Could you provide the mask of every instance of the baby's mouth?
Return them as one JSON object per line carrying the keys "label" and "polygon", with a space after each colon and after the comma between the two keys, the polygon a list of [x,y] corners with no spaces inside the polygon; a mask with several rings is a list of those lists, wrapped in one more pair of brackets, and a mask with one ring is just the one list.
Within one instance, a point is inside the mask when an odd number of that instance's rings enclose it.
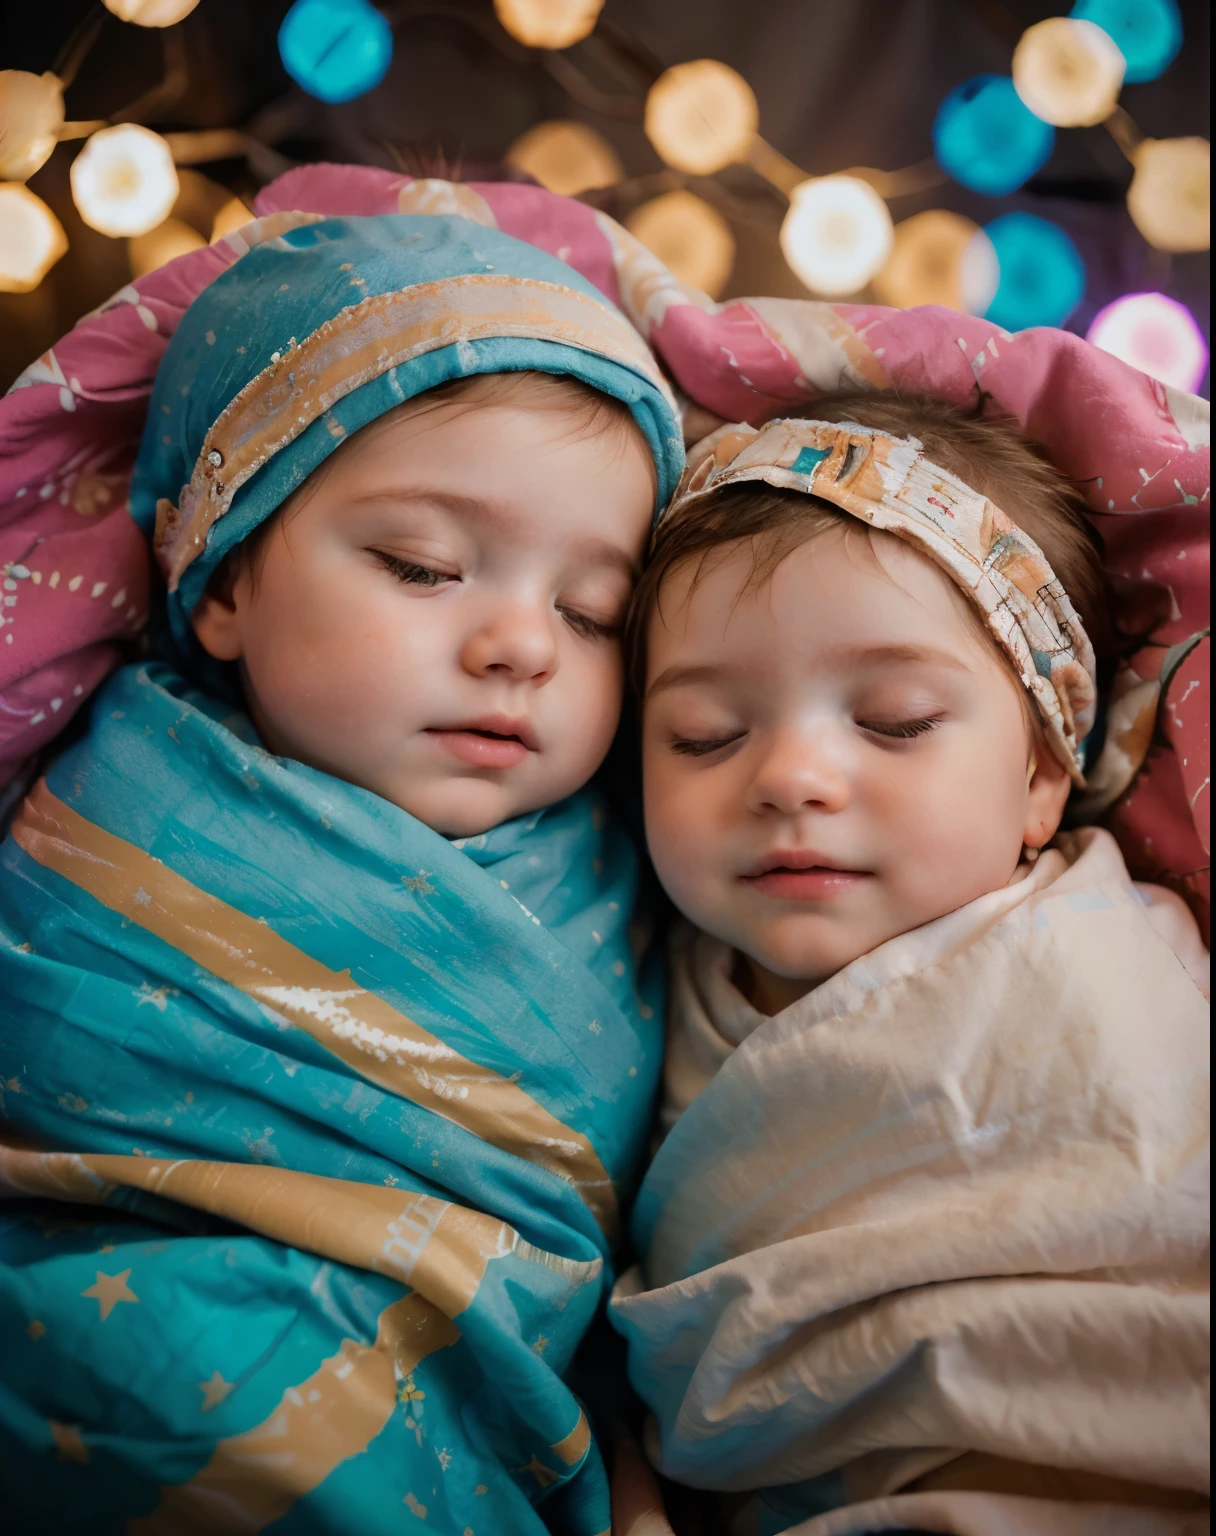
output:
{"label": "baby's mouth", "polygon": [[469,766],[490,769],[503,769],[512,767],[523,761],[539,746],[530,722],[505,717],[493,717],[474,720],[455,725],[428,729],[425,734],[434,741],[446,755],[453,757]]}

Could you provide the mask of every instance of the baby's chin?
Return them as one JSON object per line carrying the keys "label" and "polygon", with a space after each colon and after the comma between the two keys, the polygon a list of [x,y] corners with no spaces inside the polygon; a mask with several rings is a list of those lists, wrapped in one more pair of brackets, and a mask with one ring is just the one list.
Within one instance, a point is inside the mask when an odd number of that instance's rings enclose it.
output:
{"label": "baby's chin", "polygon": [[442,781],[408,785],[368,785],[377,793],[447,839],[458,840],[479,836],[517,817],[557,802],[573,791],[565,790],[539,799],[537,793],[523,794],[513,786],[483,779],[455,777]]}

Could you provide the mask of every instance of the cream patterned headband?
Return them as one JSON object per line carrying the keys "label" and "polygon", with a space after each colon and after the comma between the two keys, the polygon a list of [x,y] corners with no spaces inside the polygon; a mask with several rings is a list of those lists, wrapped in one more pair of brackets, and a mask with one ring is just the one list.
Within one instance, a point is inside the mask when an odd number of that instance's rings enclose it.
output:
{"label": "cream patterned headband", "polygon": [[665,518],[721,486],[754,480],[815,496],[870,525],[910,542],[950,575],[975,604],[1037,705],[1048,739],[1077,787],[1084,787],[1085,741],[1094,723],[1097,691],[1094,653],[1076,612],[1039,546],[990,501],[926,458],[917,438],[898,438],[857,425],[782,418],[757,429],[744,425],[725,425],[696,446]]}

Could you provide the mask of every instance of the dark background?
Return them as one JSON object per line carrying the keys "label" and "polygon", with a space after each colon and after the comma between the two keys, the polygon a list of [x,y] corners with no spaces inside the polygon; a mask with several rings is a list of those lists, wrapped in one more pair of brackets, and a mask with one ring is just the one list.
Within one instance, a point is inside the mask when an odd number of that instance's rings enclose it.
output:
{"label": "dark background", "polygon": [[[290,0],[207,0],[167,34],[122,23],[91,0],[0,0],[0,66],[38,72],[61,66],[75,31],[100,14],[101,28],[66,95],[68,119],[128,117],[160,130],[246,126],[268,147],[255,157],[200,165],[211,185],[186,176],[178,213],[205,233],[224,188],[251,200],[260,184],[288,165],[311,159],[363,162],[430,174],[493,178],[512,140],[538,121],[566,117],[590,123],[615,145],[630,180],[593,200],[620,218],[660,189],[686,183],[726,213],[739,243],[735,269],[722,297],[753,293],[803,295],[776,246],[785,200],[746,168],[732,168],[709,183],[667,174],[641,128],[641,109],[649,79],[668,65],[700,57],[718,58],[736,68],[757,92],[762,135],[810,175],[866,166],[893,171],[931,156],[931,122],[949,89],[978,72],[1008,73],[1013,48],[1022,29],[1068,6],[1003,0],[606,0],[598,34],[556,59],[519,46],[497,25],[490,0],[381,4],[394,24],[395,52],[389,75],[374,92],[347,104],[327,107],[292,84],[279,60],[275,35]],[[1171,256],[1152,250],[1134,229],[1123,202],[1132,170],[1104,128],[1057,130],[1055,154],[1032,182],[1008,198],[986,199],[952,183],[891,201],[896,221],[929,206],[954,209],[982,223],[1018,207],[1059,221],[1077,242],[1089,270],[1086,296],[1067,326],[1083,333],[1099,307],[1125,292],[1156,288],[1184,301],[1210,337],[1209,253]],[[70,240],[69,251],[32,295],[0,295],[0,389],[85,313],[130,279],[126,246],[85,227],[71,203],[68,172],[79,143],[65,143],[28,183],[56,212]],[[1120,102],[1147,137],[1209,134],[1210,7],[1183,0],[1183,50],[1158,81],[1125,87]],[[157,91],[166,74],[166,47],[179,76],[169,91]]]}

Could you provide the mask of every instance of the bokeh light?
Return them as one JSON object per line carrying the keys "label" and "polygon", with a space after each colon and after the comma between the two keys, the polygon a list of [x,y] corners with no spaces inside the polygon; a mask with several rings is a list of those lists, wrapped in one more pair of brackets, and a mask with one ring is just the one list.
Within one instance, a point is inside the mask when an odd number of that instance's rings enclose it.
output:
{"label": "bokeh light", "polygon": [[687,190],[676,190],[653,199],[637,208],[626,221],[628,229],[662,261],[680,280],[716,298],[727,282],[734,263],[735,241],[727,221],[707,202]]}
{"label": "bokeh light", "polygon": [[1005,195],[1023,184],[1049,159],[1054,143],[1054,129],[1028,109],[1018,95],[1011,78],[989,74],[974,77],[953,90],[942,102],[933,126],[934,151],[939,165],[954,179],[970,189],[991,196]]}
{"label": "bokeh light", "polygon": [[875,293],[883,303],[902,308],[933,304],[963,312],[983,313],[995,295],[998,278],[996,258],[987,235],[971,220],[947,210],[935,209],[916,214],[895,226],[892,253],[874,280]]}
{"label": "bokeh light", "polygon": [[385,17],[366,0],[296,0],[281,24],[278,36],[279,52],[286,70],[307,93],[332,105],[352,100],[373,89],[384,77],[392,60],[393,34]]}
{"label": "bokeh light", "polygon": [[1200,389],[1208,364],[1208,349],[1201,331],[1187,307],[1154,291],[1125,295],[1102,309],[1092,323],[1086,337],[1091,343],[1166,384],[1192,393]]}
{"label": "bokeh light", "polygon": [[1179,51],[1183,34],[1180,12],[1175,0],[1076,0],[1070,15],[1098,25],[1111,37],[1124,57],[1126,67],[1125,78],[1128,83],[1142,83],[1155,79],[1167,68]]}
{"label": "bokeh light", "polygon": [[1011,333],[1033,326],[1060,326],[1083,297],[1086,279],[1085,265],[1073,241],[1061,227],[1047,220],[1021,211],[998,217],[985,227],[999,264],[999,284],[984,317]]}
{"label": "bokeh light", "polygon": [[25,293],[35,289],[47,272],[67,250],[67,240],[61,225],[47,205],[25,186],[15,182],[0,183],[0,292]]}
{"label": "bokeh light", "polygon": [[140,277],[152,272],[174,258],[203,247],[207,243],[194,228],[180,219],[170,217],[153,229],[128,241],[128,252],[133,277]]}
{"label": "bokeh light", "polygon": [[1158,249],[1173,252],[1202,251],[1210,248],[1210,143],[1197,137],[1160,140],[1144,139],[1133,152],[1134,174],[1127,196],[1128,211],[1143,237]]}
{"label": "bokeh light", "polygon": [[780,235],[781,248],[791,269],[808,288],[827,297],[840,297],[858,292],[884,267],[893,247],[893,226],[887,205],[869,184],[855,177],[838,175],[811,179],[794,188]]}
{"label": "bokeh light", "polygon": [[71,166],[72,196],[85,223],[104,234],[115,237],[141,235],[160,224],[169,214],[179,194],[179,181],[166,139],[145,128],[129,122],[99,131],[91,136]]}
{"label": "bokeh light", "polygon": [[55,148],[64,119],[64,107],[61,83],[53,73],[47,72],[40,76],[17,70],[2,70],[0,74],[0,180],[25,181],[44,164]]}
{"label": "bokeh light", "polygon": [[646,102],[644,124],[647,135],[664,162],[678,170],[697,175],[710,175],[747,156],[759,125],[758,105],[752,89],[739,73],[715,60],[701,59],[672,67],[664,72],[650,89]]}
{"label": "bokeh light", "polygon": [[200,0],[102,0],[109,11],[123,21],[150,28],[164,28],[176,24],[195,9]]}
{"label": "bokeh light", "polygon": [[571,196],[590,190],[610,186],[622,179],[624,172],[620,159],[607,141],[591,127],[574,121],[557,120],[538,124],[516,140],[506,154],[507,162],[531,176],[550,191]]}
{"label": "bokeh light", "polygon": [[1089,21],[1057,15],[1032,26],[1023,33],[1012,58],[1013,83],[1022,102],[1039,118],[1058,127],[1088,126],[1104,121],[1116,107],[1126,65],[1122,54],[1107,32]]}
{"label": "bokeh light", "polygon": [[494,9],[499,22],[509,34],[527,46],[552,50],[565,49],[589,35],[594,29],[605,0],[494,0]]}
{"label": "bokeh light", "polygon": [[223,204],[216,213],[212,224],[211,235],[212,242],[222,238],[238,229],[255,218],[254,214],[241,199],[233,197]]}

